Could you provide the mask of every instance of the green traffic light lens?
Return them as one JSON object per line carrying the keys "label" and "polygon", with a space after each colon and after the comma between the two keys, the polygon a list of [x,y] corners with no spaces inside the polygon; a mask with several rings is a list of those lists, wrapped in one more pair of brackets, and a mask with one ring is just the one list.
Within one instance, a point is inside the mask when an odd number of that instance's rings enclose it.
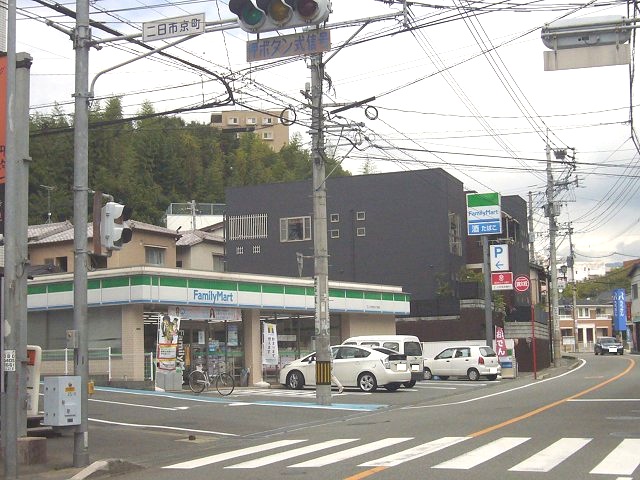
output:
{"label": "green traffic light lens", "polygon": [[242,11],[241,17],[244,22],[249,25],[253,26],[259,24],[263,19],[264,15],[261,11],[256,8],[249,1],[244,7]]}

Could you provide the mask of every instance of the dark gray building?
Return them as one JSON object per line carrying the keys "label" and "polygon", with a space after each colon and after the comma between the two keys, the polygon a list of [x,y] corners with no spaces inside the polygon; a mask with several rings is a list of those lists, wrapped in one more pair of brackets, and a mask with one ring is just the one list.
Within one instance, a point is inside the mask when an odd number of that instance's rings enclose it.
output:
{"label": "dark gray building", "polygon": [[[442,169],[423,170],[333,178],[327,179],[327,195],[329,274],[330,280],[401,285],[412,297],[412,315],[455,314],[459,308],[456,277],[466,263],[466,202],[462,183]],[[226,194],[226,271],[298,276],[299,272],[298,256],[302,255],[302,276],[313,276],[312,207],[312,181],[228,188]]]}

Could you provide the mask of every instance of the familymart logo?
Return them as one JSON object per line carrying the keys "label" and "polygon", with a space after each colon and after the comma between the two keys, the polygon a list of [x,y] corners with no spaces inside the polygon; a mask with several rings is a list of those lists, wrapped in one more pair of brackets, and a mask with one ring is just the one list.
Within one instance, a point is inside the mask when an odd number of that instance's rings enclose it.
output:
{"label": "familymart logo", "polygon": [[192,289],[192,301],[211,303],[220,304],[235,304],[234,293],[232,292],[220,290],[208,290]]}

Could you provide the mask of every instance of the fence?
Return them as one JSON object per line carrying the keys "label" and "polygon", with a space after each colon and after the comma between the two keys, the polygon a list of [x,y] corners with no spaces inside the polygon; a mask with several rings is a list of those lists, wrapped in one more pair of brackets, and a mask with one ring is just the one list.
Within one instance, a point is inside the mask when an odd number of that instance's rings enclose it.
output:
{"label": "fence", "polygon": [[[41,375],[45,376],[54,375],[69,375],[73,373],[74,369],[74,349],[64,348],[66,349],[48,350],[42,350],[42,356]],[[114,378],[114,362],[122,363],[123,357],[122,353],[114,353],[111,347],[104,348],[89,349],[88,353],[89,359],[89,375],[106,377],[109,382]],[[144,380],[155,380],[154,353],[144,353]]]}

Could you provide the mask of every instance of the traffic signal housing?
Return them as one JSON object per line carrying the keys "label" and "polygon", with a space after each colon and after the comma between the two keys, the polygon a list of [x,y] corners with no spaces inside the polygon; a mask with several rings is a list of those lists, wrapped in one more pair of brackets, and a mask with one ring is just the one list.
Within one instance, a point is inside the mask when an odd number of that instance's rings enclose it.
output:
{"label": "traffic signal housing", "polygon": [[117,250],[121,250],[123,244],[128,243],[132,237],[132,231],[124,222],[130,218],[131,212],[131,207],[119,204],[115,202],[108,202],[101,208],[101,223],[100,227],[101,239],[101,243],[104,248],[110,251]]}
{"label": "traffic signal housing", "polygon": [[331,0],[229,0],[229,7],[231,12],[238,16],[238,25],[244,30],[250,33],[259,33],[303,26],[317,25],[327,20],[331,10]]}

